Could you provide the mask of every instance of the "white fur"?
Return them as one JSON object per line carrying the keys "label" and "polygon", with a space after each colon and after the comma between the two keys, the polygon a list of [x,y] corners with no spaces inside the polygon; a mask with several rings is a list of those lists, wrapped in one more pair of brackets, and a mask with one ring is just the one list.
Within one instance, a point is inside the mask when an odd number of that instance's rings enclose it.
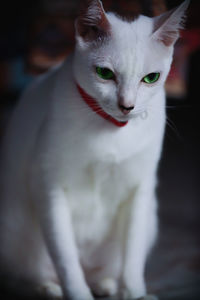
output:
{"label": "white fur", "polygon": [[[152,37],[154,20],[143,16],[131,23],[126,22],[111,14],[105,14],[111,26],[110,36],[99,45],[86,43],[78,37],[75,51],[60,68],[34,82],[24,93],[12,117],[3,145],[2,161],[1,198],[2,198],[0,238],[1,242],[1,261],[5,268],[16,276],[28,279],[38,285],[53,286],[53,281],[60,283],[65,296],[73,300],[86,300],[93,299],[90,288],[98,293],[110,295],[118,293],[120,298],[140,297],[146,294],[144,278],[144,268],[147,255],[154,242],[157,230],[155,189],[156,183],[156,170],[160,156],[165,123],[165,102],[164,83],[168,73],[172,59],[173,47],[167,47]],[[91,95],[95,97],[104,111],[121,121],[130,120],[125,127],[119,128],[94,113],[82,100],[75,85],[75,80]],[[98,78],[94,70],[96,65],[108,67],[117,74],[117,82],[111,81],[105,82]],[[135,109],[126,116],[118,109],[118,97],[124,97],[129,105],[134,104]],[[161,72],[160,79],[154,85],[147,85],[140,80],[150,72]]]}

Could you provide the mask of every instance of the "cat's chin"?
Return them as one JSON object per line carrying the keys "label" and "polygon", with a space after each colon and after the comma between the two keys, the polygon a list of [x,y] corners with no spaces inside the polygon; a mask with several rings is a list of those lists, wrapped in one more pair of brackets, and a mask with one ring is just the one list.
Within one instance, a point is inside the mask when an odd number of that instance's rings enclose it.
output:
{"label": "cat's chin", "polygon": [[133,117],[134,119],[134,115],[133,114],[125,115],[116,113],[116,114],[112,112],[108,111],[110,110],[103,109],[106,114],[110,116],[116,120],[120,122],[126,122],[132,119]]}
{"label": "cat's chin", "polygon": [[120,115],[113,116],[115,115],[111,116],[117,120],[117,121],[122,122],[126,122],[134,118],[134,115],[130,114],[132,115],[125,115],[127,116],[123,115],[118,116]]}

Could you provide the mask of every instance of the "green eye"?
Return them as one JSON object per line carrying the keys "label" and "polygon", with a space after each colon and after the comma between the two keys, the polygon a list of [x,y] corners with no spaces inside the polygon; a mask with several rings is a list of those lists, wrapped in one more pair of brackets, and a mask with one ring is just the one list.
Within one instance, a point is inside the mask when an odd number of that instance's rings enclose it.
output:
{"label": "green eye", "polygon": [[150,84],[154,83],[159,79],[160,75],[160,73],[149,73],[149,74],[145,76],[142,80],[144,82],[148,84]]}
{"label": "green eye", "polygon": [[96,72],[100,78],[101,78],[105,80],[111,80],[115,78],[115,75],[114,74],[110,69],[106,68],[96,67]]}

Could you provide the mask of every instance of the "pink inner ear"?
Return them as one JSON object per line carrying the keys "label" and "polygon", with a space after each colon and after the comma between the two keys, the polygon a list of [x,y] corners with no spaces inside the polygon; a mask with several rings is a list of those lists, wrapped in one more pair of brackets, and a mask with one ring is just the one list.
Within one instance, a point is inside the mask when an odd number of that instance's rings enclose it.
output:
{"label": "pink inner ear", "polygon": [[84,39],[90,41],[97,39],[98,37],[108,35],[110,31],[110,24],[106,16],[102,6],[101,2],[97,0],[90,2],[89,6],[85,8],[83,12],[78,18],[76,22],[76,27],[78,35],[82,37]]}
{"label": "pink inner ear", "polygon": [[179,36],[177,31],[173,31],[175,32],[168,32],[169,35],[167,36],[166,34],[165,36],[162,40],[162,42],[163,42],[165,46],[169,47],[170,46],[175,42],[178,37]]}
{"label": "pink inner ear", "polygon": [[160,31],[158,30],[157,36],[157,40],[161,42],[166,46],[168,47],[170,46],[178,39],[179,35],[179,31],[178,29],[173,31],[172,30],[168,30],[164,28],[163,27]]}

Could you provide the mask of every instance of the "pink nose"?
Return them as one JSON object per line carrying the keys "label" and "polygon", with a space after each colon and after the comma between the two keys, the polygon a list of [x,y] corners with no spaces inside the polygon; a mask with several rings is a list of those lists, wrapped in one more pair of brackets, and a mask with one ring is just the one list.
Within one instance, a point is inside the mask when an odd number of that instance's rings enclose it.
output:
{"label": "pink nose", "polygon": [[120,110],[124,113],[123,114],[127,115],[130,111],[134,109],[134,106],[131,106],[127,107],[123,105],[119,104],[119,106]]}

